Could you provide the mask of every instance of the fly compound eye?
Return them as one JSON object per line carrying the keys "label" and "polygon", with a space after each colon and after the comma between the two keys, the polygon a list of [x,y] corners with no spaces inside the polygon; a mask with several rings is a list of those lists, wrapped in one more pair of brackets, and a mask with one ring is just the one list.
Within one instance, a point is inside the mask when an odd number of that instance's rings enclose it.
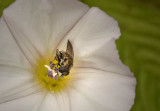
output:
{"label": "fly compound eye", "polygon": [[62,73],[63,76],[67,76],[69,74],[69,70],[68,67],[62,66],[59,68],[59,72]]}
{"label": "fly compound eye", "polygon": [[67,68],[65,66],[61,66],[59,69],[59,73],[60,71],[62,73],[67,71]]}

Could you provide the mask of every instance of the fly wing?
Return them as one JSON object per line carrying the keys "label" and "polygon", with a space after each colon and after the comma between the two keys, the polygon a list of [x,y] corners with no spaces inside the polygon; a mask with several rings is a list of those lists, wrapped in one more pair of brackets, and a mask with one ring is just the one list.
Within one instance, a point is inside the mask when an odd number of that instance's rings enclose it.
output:
{"label": "fly wing", "polygon": [[72,45],[70,41],[68,40],[66,52],[70,55],[71,55],[73,59],[74,56],[74,53]]}

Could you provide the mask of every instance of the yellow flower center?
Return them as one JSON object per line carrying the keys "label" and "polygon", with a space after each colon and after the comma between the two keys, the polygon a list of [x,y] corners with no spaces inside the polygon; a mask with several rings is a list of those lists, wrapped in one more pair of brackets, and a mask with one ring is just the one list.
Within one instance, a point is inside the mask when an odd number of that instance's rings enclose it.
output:
{"label": "yellow flower center", "polygon": [[71,72],[68,76],[64,76],[62,79],[62,77],[58,77],[58,79],[56,80],[53,78],[48,76],[47,69],[47,68],[43,66],[47,64],[49,64],[50,60],[46,59],[39,59],[36,65],[35,64],[34,73],[36,80],[41,86],[47,90],[52,92],[55,93],[59,92],[63,90],[68,86],[71,74]]}

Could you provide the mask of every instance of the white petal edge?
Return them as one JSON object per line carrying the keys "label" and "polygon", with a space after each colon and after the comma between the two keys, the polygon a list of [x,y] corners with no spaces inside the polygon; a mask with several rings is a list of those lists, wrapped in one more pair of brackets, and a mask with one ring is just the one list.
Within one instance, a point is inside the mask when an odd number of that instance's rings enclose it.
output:
{"label": "white petal edge", "polygon": [[120,34],[120,29],[119,29],[117,21],[116,21],[111,17],[104,12],[99,9],[100,8],[93,7],[86,13],[66,36],[57,49],[61,50],[65,50],[67,43],[68,38],[71,42],[73,46],[75,56],[74,61],[74,67],[91,67],[96,68],[102,70],[109,71],[125,75],[134,75],[130,72],[129,68],[124,65],[123,64],[119,58],[118,52],[116,48],[115,41],[115,40],[119,38]]}
{"label": "white petal edge", "polygon": [[119,75],[112,73],[107,73],[102,71],[98,71],[94,69],[88,69],[88,71],[85,70],[85,69],[76,70],[78,71],[73,74],[74,75],[72,79],[73,79],[73,81],[71,85],[70,95],[71,101],[71,107],[73,111],[91,111],[89,110],[96,111],[129,111],[131,108],[134,102],[135,95],[135,91],[136,79],[133,77],[129,76]]}
{"label": "white petal edge", "polygon": [[[61,50],[65,50],[68,38],[70,40],[73,46],[75,54],[74,65],[71,72],[73,72],[73,76],[72,80],[75,81],[71,90],[71,110],[82,111],[80,110],[86,111],[90,110],[97,111],[97,110],[104,111],[108,110],[111,111],[129,111],[134,102],[135,92],[136,81],[133,75],[127,66],[123,65],[119,58],[118,52],[116,49],[115,41],[120,35],[120,31],[117,22],[113,18],[108,16],[107,14],[95,7],[90,9],[68,34],[58,47]],[[100,87],[100,91],[96,90]],[[79,75],[81,77],[75,77]],[[94,77],[95,75],[96,73],[96,77]]]}
{"label": "white petal edge", "polygon": [[75,0],[17,0],[16,2],[4,11],[3,15],[7,24],[14,36],[17,42],[21,49],[25,54],[30,62],[36,63],[37,56],[38,57],[42,57],[48,55],[49,55],[55,51],[56,47],[61,40],[62,40],[65,35],[74,25],[88,10],[87,6]]}

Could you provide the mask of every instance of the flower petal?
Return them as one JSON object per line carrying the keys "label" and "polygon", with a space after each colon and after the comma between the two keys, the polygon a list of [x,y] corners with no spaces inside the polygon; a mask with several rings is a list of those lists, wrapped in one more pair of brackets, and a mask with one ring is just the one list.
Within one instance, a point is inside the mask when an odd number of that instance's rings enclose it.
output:
{"label": "flower petal", "polygon": [[119,38],[120,34],[120,30],[119,29],[118,24],[113,18],[109,16],[105,13],[96,7],[94,7],[90,9],[79,21],[66,36],[65,39],[60,45],[63,45],[59,48],[63,48],[67,42],[65,42],[69,39],[72,43],[76,55],[74,56],[85,56],[89,54],[90,52],[94,51],[100,47],[104,44],[109,40],[113,38],[115,39]]}
{"label": "flower petal", "polygon": [[[6,23],[4,19],[4,17],[3,17],[1,18],[0,19],[0,67],[12,67],[17,69],[18,68],[25,69],[29,69],[31,68],[30,65],[25,57],[17,45],[13,37],[12,38],[12,34],[8,28]],[[0,74],[2,74],[1,72]]]}
{"label": "flower petal", "polygon": [[118,52],[116,48],[115,40],[112,39],[110,40],[103,45],[98,49],[91,53],[83,57],[78,57],[75,62],[74,65],[75,68],[85,68],[83,67],[90,68],[95,68],[93,69],[101,70],[107,72],[112,72],[118,74],[130,76],[133,76],[133,73],[131,73],[129,68],[123,64],[119,58]]}
{"label": "flower petal", "polygon": [[[15,83],[13,84],[18,86],[16,86],[11,88],[5,91],[1,92],[0,99],[0,104],[15,100],[21,98],[25,97],[26,96],[31,95],[35,93],[40,92],[40,87],[36,84],[38,83],[33,83],[31,80],[29,81],[24,80],[24,82],[20,82],[22,83],[18,85],[16,84]],[[5,85],[4,83],[3,87]]]}
{"label": "flower petal", "polygon": [[71,99],[73,98],[69,98],[68,91],[63,91],[58,94],[56,94],[56,98],[59,106],[60,107],[60,111],[71,111],[71,107],[70,100]]}
{"label": "flower petal", "polygon": [[[19,90],[24,90],[25,87],[21,85],[23,84],[27,81],[31,80],[31,78],[33,78],[29,69],[31,68],[30,64],[28,62],[25,57],[20,50],[17,45],[15,41],[12,36],[12,35],[7,26],[3,17],[0,20],[0,33],[1,37],[0,44],[0,85],[0,103],[2,103],[18,98],[32,93],[34,91],[31,91],[31,90],[26,93],[24,92],[19,93],[15,93],[21,91]],[[20,86],[22,87],[17,87]],[[30,83],[29,81],[28,83]]]}
{"label": "flower petal", "polygon": [[0,94],[5,92],[9,92],[12,88],[13,89],[18,86],[24,83],[24,82],[32,80],[33,76],[27,71],[19,69],[12,67],[14,68],[2,67],[0,65],[0,85],[1,83],[0,88]]}
{"label": "flower petal", "polygon": [[87,6],[75,0],[17,0],[15,3],[5,10],[3,15],[10,29],[14,36],[14,38],[21,49],[25,54],[31,62],[35,63],[38,56],[39,57],[43,57],[45,53],[46,54],[49,55],[55,51],[58,44],[65,35],[74,25],[83,15],[88,10]]}
{"label": "flower petal", "polygon": [[112,73],[107,73],[102,71],[98,71],[94,69],[81,69],[76,71],[73,78],[74,82],[72,82],[72,87],[70,95],[71,100],[72,110],[77,111],[107,111],[105,110],[114,111],[129,111],[134,102],[135,92],[135,87],[136,81],[134,77],[133,76],[129,76],[119,75]]}
{"label": "flower petal", "polygon": [[34,94],[23,98],[17,99],[13,101],[8,102],[4,104],[0,104],[0,111],[40,111],[38,110],[43,100],[45,95],[44,94],[43,92],[39,92],[39,93]]}
{"label": "flower petal", "polygon": [[61,43],[59,46],[59,49],[64,50],[65,50],[66,44],[68,39],[70,40],[73,46],[75,56],[74,67],[89,67],[96,68],[100,70],[103,70],[117,73],[125,75],[133,75],[130,72],[129,68],[122,64],[120,60],[118,55],[118,51],[116,49],[115,40],[119,38],[120,34],[120,29],[119,31],[118,23],[111,17],[99,9],[95,7],[93,7],[86,13],[70,32]]}
{"label": "flower petal", "polygon": [[57,102],[55,95],[52,93],[48,92],[40,107],[38,111],[54,111],[52,110],[56,111],[60,111],[60,109]]}
{"label": "flower petal", "polygon": [[58,94],[48,93],[41,106],[40,111],[54,111],[52,110],[57,111],[70,111],[70,102],[67,91],[64,92],[63,90],[62,92],[56,93]]}

